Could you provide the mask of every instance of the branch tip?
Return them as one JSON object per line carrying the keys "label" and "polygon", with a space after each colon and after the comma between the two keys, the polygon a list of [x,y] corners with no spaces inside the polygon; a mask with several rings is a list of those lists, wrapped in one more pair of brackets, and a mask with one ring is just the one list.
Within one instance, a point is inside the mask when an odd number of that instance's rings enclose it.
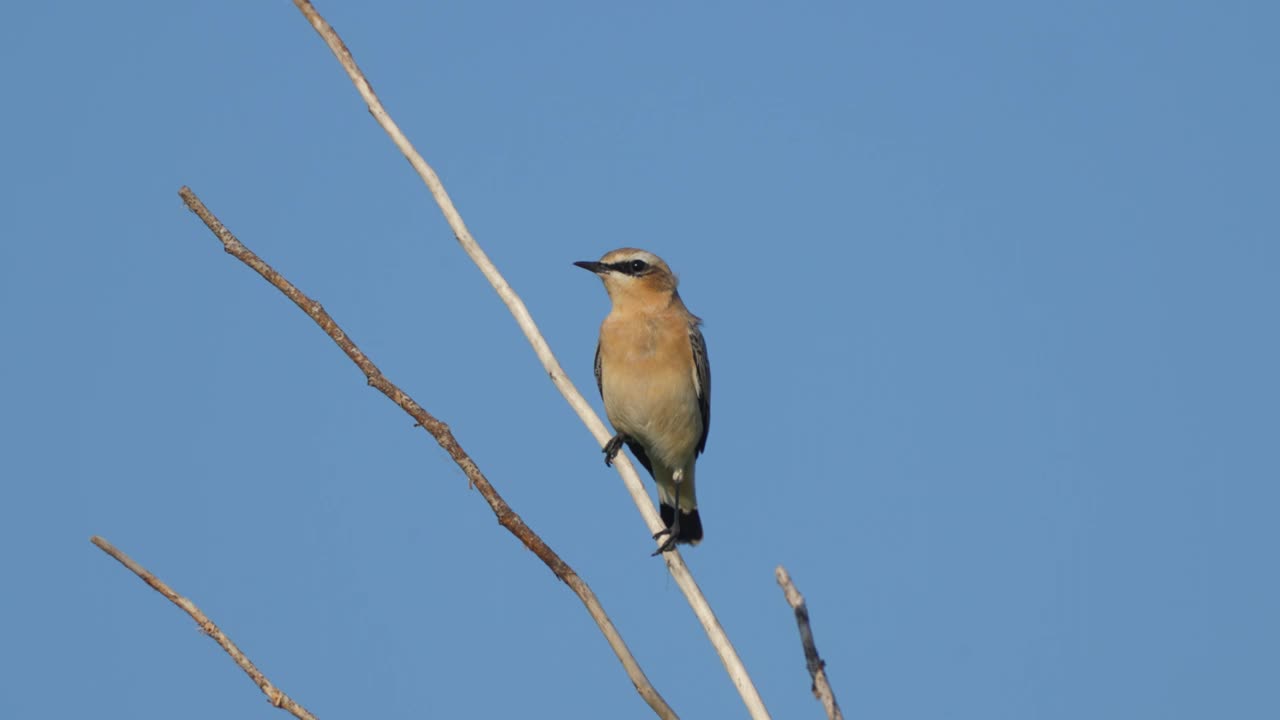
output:
{"label": "branch tip", "polygon": [[786,601],[794,611],[808,670],[812,679],[811,690],[822,705],[829,720],[843,720],[843,716],[825,672],[825,663],[818,654],[812,633],[809,615],[803,595],[798,591],[785,568],[780,564],[775,570],[775,577],[784,594]]}
{"label": "branch tip", "polygon": [[[273,705],[285,710],[301,720],[316,720],[314,715],[279,691],[266,677],[215,624],[190,600],[179,595],[169,586],[102,537],[94,534],[90,541],[135,574],[147,584],[189,615],[202,633],[210,636],[255,683]],[[281,701],[277,704],[277,695]]]}

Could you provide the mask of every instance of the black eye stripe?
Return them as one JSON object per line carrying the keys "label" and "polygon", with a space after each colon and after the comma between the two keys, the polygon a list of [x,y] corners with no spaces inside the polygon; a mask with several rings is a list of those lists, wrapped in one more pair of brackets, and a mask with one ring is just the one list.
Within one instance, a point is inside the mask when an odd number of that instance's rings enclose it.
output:
{"label": "black eye stripe", "polygon": [[640,276],[652,271],[653,267],[643,260],[636,259],[617,262],[610,264],[609,267],[614,270],[621,273],[633,276]]}

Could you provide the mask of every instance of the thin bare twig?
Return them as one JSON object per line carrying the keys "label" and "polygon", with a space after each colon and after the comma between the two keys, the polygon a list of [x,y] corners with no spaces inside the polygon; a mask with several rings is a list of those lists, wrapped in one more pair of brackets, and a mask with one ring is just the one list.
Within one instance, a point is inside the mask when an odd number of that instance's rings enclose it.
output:
{"label": "thin bare twig", "polygon": [[775,571],[777,582],[782,588],[787,602],[794,610],[808,669],[812,679],[812,692],[822,705],[829,720],[843,720],[843,715],[837,703],[825,672],[825,664],[818,654],[812,632],[806,603],[801,593],[797,590],[785,568],[779,564]]}
{"label": "thin bare twig", "polygon": [[211,637],[258,686],[273,706],[287,711],[301,720],[315,720],[315,716],[272,684],[266,677],[214,623],[194,603],[178,594],[165,583],[137,563],[102,537],[92,536],[91,542],[126,567],[151,587],[187,613],[197,624],[204,633]]}
{"label": "thin bare twig", "polygon": [[509,506],[455,439],[448,425],[434,417],[384,376],[374,363],[362,352],[318,302],[311,299],[238,240],[202,202],[190,188],[184,186],[179,193],[187,207],[195,213],[222,243],[226,251],[254,270],[303,310],[339,347],[365,375],[369,385],[378,390],[400,407],[425,429],[450,456],[488,503],[501,525],[514,535],[578,596],[614,651],[639,694],[658,716],[666,720],[678,717],[649,681],[591,589]]}
{"label": "thin bare twig", "polygon": [[[601,447],[611,438],[611,434],[564,372],[525,306],[472,236],[437,175],[416,150],[387,112],[341,38],[308,0],[293,1],[335,55],[366,104],[370,113],[413,167],[432,194],[459,243],[508,307],[552,381]],[[668,570],[686,598],[719,656],[753,720],[768,720],[769,714],[743,663],[679,553],[672,550],[663,554]],[[633,466],[624,455],[619,455],[614,465],[652,535],[665,528]]]}

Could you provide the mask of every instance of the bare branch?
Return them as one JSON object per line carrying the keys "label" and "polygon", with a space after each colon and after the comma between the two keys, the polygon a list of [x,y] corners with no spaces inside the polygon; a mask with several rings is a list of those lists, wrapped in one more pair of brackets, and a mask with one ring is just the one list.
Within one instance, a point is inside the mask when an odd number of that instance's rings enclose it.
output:
{"label": "bare branch", "polygon": [[812,679],[812,692],[822,705],[829,720],[843,720],[843,716],[827,678],[825,671],[825,664],[818,655],[811,629],[807,606],[801,593],[797,590],[785,568],[779,564],[775,571],[777,582],[782,588],[787,602],[794,610],[805,655],[807,667]]}
{"label": "bare branch", "polygon": [[122,564],[158,592],[187,613],[197,624],[204,633],[210,636],[259,687],[273,706],[287,711],[301,720],[315,720],[315,716],[272,684],[240,650],[194,603],[178,594],[162,581],[137,563],[102,537],[92,536],[91,542]]}
{"label": "bare branch", "polygon": [[[416,150],[385,109],[340,37],[308,0],[294,0],[295,4],[326,43],[343,67],[376,120],[428,187],[460,244],[508,307],[552,381],[602,448],[612,435],[564,372],[525,306],[471,235],[437,175]],[[663,554],[668,570],[690,604],[754,720],[767,720],[769,714],[736,651],[678,552],[674,550]],[[618,455],[615,466],[652,535],[665,528],[634,467],[624,455]]]}
{"label": "bare branch", "polygon": [[514,535],[541,560],[578,596],[614,651],[640,695],[660,718],[673,719],[678,717],[649,681],[591,589],[509,506],[455,439],[448,425],[434,417],[384,376],[374,363],[362,352],[318,302],[311,299],[238,240],[212,213],[190,188],[184,186],[179,193],[187,207],[197,215],[222,243],[226,251],[254,270],[291,300],[310,317],[362,371],[371,385],[397,404],[434,438],[466,475],[470,485],[479,491],[491,508],[501,525]]}

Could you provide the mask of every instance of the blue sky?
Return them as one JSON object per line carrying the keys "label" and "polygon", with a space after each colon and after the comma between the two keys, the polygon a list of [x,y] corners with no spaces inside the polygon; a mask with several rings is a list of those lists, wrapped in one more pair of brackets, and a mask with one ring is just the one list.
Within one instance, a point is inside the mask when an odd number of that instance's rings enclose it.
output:
{"label": "blue sky", "polygon": [[[1274,3],[487,3],[330,2],[319,6],[350,46],[394,116],[441,175],[475,235],[524,299],[577,386],[594,398],[591,352],[608,303],[598,281],[570,264],[625,245],[656,251],[682,275],[685,302],[704,319],[714,377],[714,421],[698,479],[707,542],[684,554],[776,717],[817,717],[792,618],[771,574],[783,562],[808,598],[820,647],[847,717],[1018,719],[1276,717],[1280,657],[1279,539],[1280,309],[1280,84]],[[188,619],[87,542],[103,534],[202,606],[281,687],[322,717],[651,717],[576,599],[504,531],[446,456],[281,295],[227,255],[175,195],[189,184],[240,238],[326,307],[393,380],[444,421],[517,511],[591,583],[658,689],[683,717],[741,717],[742,707],[615,475],[547,379],[500,302],[461,252],[421,184],[370,118],[329,52],[289,2],[17,4],[6,12],[0,55],[11,73],[0,125],[0,288],[6,352],[0,354],[0,540],[9,551],[0,608],[0,717],[282,717]]]}

